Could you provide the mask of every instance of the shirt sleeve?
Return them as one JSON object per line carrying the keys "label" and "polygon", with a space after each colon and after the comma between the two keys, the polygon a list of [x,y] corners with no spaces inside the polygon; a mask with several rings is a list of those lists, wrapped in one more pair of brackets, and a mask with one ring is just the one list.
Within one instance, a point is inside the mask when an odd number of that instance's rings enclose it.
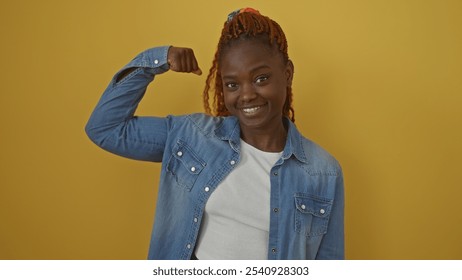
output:
{"label": "shirt sleeve", "polygon": [[[168,126],[166,118],[152,117],[140,117],[134,116],[137,107],[144,95],[148,86],[157,74],[165,73],[168,69],[167,57],[169,46],[163,46],[146,50],[138,55],[128,64],[115,74],[93,111],[85,128],[87,135],[95,144],[104,149],[115,154],[129,158],[141,160],[161,162],[166,140]],[[119,80],[120,74],[125,73],[128,69],[132,71]]]}
{"label": "shirt sleeve", "polygon": [[335,179],[335,196],[329,221],[327,233],[325,235],[322,240],[316,259],[333,260],[342,260],[345,258],[344,249],[344,183],[343,174],[341,171]]}

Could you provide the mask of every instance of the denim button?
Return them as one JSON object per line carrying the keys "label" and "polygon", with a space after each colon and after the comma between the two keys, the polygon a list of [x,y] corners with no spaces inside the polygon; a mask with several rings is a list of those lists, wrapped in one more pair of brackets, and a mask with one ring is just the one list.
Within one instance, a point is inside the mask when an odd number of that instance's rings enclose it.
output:
{"label": "denim button", "polygon": [[187,244],[187,248],[190,249],[191,248],[191,244]]}
{"label": "denim button", "polygon": [[205,192],[209,192],[210,188],[209,187],[205,187],[205,190],[204,188]]}
{"label": "denim button", "polygon": [[320,213],[323,214],[325,214],[325,210],[324,209],[320,209]]}
{"label": "denim button", "polygon": [[236,162],[233,160],[231,160],[230,163],[231,165],[235,165]]}
{"label": "denim button", "polygon": [[154,63],[157,64],[160,62],[156,59],[155,61],[154,59]]}
{"label": "denim button", "polygon": [[[303,204],[302,203],[301,207],[304,211],[306,208],[307,207]],[[323,211],[323,210],[324,209],[320,210]]]}
{"label": "denim button", "polygon": [[182,151],[178,151],[177,154],[180,158],[183,154]]}
{"label": "denim button", "polygon": [[196,170],[196,169],[193,165],[193,168],[192,166],[190,170],[193,172],[197,171]]}
{"label": "denim button", "polygon": [[194,222],[197,223],[198,221],[198,219],[196,218],[194,218]]}

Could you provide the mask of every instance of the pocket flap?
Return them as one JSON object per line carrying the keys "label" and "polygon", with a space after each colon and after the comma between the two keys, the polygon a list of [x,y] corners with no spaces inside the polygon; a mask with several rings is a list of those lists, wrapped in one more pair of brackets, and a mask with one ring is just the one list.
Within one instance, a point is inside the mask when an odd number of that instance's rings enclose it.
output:
{"label": "pocket flap", "polygon": [[305,214],[311,214],[318,217],[328,217],[331,211],[333,201],[329,199],[317,196],[306,194],[301,193],[297,193],[295,196],[295,202],[297,210]]}
{"label": "pocket flap", "polygon": [[173,155],[182,165],[190,174],[199,174],[206,165],[206,163],[196,155],[192,149],[182,140],[178,140],[177,144],[173,147]]}

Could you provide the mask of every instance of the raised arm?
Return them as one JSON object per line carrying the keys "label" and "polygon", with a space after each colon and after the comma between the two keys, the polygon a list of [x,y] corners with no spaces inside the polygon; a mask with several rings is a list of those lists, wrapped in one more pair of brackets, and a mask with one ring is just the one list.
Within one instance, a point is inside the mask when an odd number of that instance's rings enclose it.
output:
{"label": "raised arm", "polygon": [[169,129],[168,119],[157,117],[138,117],[134,115],[138,105],[145,93],[147,87],[157,74],[161,74],[169,70],[180,72],[192,72],[200,75],[201,71],[191,49],[165,46],[146,50],[140,54],[115,75],[101,97],[88,122],[85,129],[88,136],[95,144],[108,151],[129,158],[157,162],[161,161]]}

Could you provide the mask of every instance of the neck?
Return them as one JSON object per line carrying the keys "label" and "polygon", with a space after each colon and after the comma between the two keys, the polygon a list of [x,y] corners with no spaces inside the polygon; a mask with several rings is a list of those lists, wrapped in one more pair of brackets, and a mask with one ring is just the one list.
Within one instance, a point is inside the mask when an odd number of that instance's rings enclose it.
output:
{"label": "neck", "polygon": [[270,129],[247,128],[241,127],[241,136],[242,140],[256,148],[263,151],[268,152],[280,152],[284,149],[286,141],[287,135],[287,129],[281,121],[280,125],[275,126]]}

